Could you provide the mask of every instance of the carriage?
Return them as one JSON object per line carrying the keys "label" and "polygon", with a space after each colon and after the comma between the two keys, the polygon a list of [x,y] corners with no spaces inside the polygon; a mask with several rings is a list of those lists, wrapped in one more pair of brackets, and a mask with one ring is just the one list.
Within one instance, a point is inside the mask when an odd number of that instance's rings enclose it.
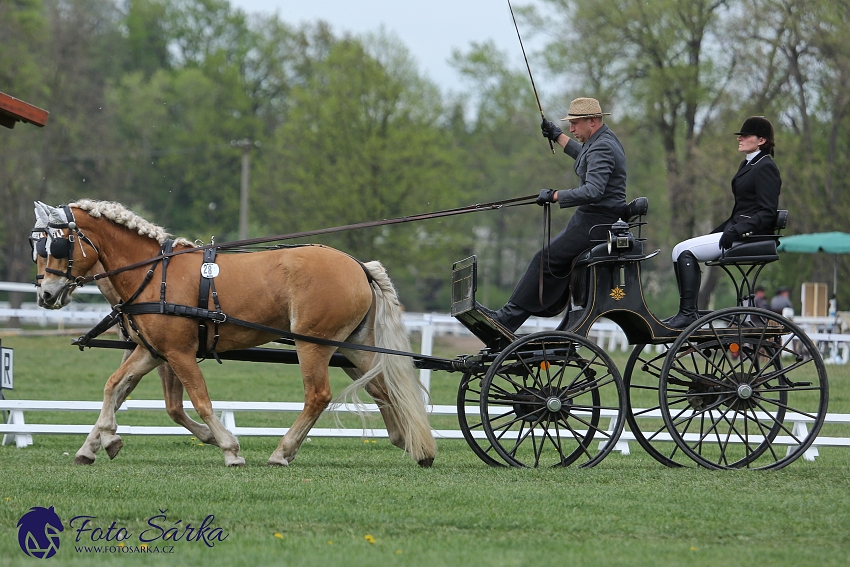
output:
{"label": "carriage", "polygon": [[[329,400],[329,393],[320,391],[318,401],[309,398],[307,372],[309,365],[327,365],[341,366],[378,401],[393,442],[414,455],[404,421],[409,417],[394,402],[390,378],[376,380],[372,359],[410,357],[416,367],[461,373],[456,403],[460,427],[470,448],[488,465],[523,467],[596,465],[615,448],[627,422],[633,438],[658,462],[674,467],[693,463],[711,469],[778,469],[794,461],[811,446],[826,417],[828,385],[825,367],[817,348],[798,326],[778,314],[749,306],[760,272],[777,258],[778,233],[785,227],[788,211],[777,211],[774,235],[748,236],[713,262],[733,278],[738,305],[700,314],[700,318],[684,330],[670,328],[650,313],[643,296],[640,265],[660,252],[647,250],[641,231],[649,207],[645,197],[631,201],[618,223],[593,228],[594,246],[579,256],[572,268],[564,318],[556,330],[518,336],[503,327],[475,302],[477,262],[474,256],[453,264],[451,314],[485,344],[478,353],[449,359],[416,354],[373,339],[380,332],[374,304],[367,312],[368,329],[356,317],[336,334],[300,331],[294,319],[272,326],[262,321],[238,319],[225,303],[222,280],[216,295],[215,245],[172,251],[170,243],[152,260],[150,249],[136,253],[142,260],[131,265],[129,257],[103,276],[150,266],[145,281],[124,291],[112,317],[76,342],[81,346],[126,348],[126,342],[96,340],[96,335],[124,316],[139,345],[129,359],[147,371],[158,365],[156,333],[143,326],[146,317],[181,316],[203,331],[188,356],[214,356],[242,360],[300,363],[305,380],[306,407],[314,413],[298,429],[302,438]],[[50,207],[51,224],[33,229],[34,259],[54,257],[38,269],[57,295],[98,276],[81,277],[95,259],[72,274],[75,247],[98,256],[108,241],[89,239],[99,222],[77,222],[68,206],[62,211]],[[112,458],[120,447],[114,431],[114,412],[141,376],[118,370],[106,387],[104,413],[77,458],[90,464],[102,442]],[[197,307],[166,300],[166,262],[186,252],[193,259],[192,270],[213,271],[192,288],[199,298]],[[634,348],[622,374],[605,351],[587,337],[593,323],[604,316],[619,325]],[[295,346],[298,351],[240,347],[224,335],[226,329],[255,332],[257,345],[271,336]],[[225,454],[226,463],[239,465],[237,450],[208,407],[203,417]],[[284,438],[269,463],[289,465],[301,441]],[[182,386],[173,401],[175,422],[201,427],[182,413]],[[434,455],[427,447],[414,458],[429,467]],[[192,397],[206,391],[180,377]],[[161,289],[145,287],[157,271],[161,276]],[[379,277],[380,270],[360,264],[368,277]],[[132,304],[146,290],[147,297],[160,300]],[[167,362],[188,367],[175,353]],[[418,404],[407,399],[408,412]]]}
{"label": "carriage", "polygon": [[[644,301],[640,264],[660,252],[643,250],[646,242],[639,234],[649,207],[646,198],[632,200],[623,219],[610,226],[594,227],[606,235],[575,260],[565,316],[556,330],[517,337],[487,315],[475,302],[476,262],[474,257],[454,264],[452,314],[487,346],[462,362],[466,365],[458,393],[457,410],[465,439],[480,458],[491,465],[532,466],[596,465],[614,448],[627,422],[634,439],[655,459],[671,468],[693,463],[712,469],[758,468],[776,470],[794,461],[811,446],[824,420],[829,396],[825,366],[814,344],[798,326],[778,314],[749,306],[759,274],[767,264],[777,260],[778,233],[787,223],[787,211],[777,211],[774,235],[752,236],[734,244],[721,258],[707,264],[721,267],[732,279],[737,295],[737,306],[699,314],[700,318],[684,330],[670,328],[652,314]],[[587,338],[592,324],[602,316],[620,325],[633,349],[622,376],[605,351]]]}

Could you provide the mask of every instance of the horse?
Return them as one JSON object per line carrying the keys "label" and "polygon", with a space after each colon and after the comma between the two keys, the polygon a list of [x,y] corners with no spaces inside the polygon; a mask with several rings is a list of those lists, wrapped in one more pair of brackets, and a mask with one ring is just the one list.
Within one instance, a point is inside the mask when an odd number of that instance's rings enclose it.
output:
{"label": "horse", "polygon": [[[432,466],[437,450],[423,402],[423,391],[410,358],[389,354],[380,350],[411,351],[401,318],[401,305],[390,279],[380,262],[361,263],[341,251],[322,245],[288,247],[243,254],[220,254],[211,265],[198,248],[184,239],[174,242],[165,277],[165,261],[157,261],[170,235],[163,229],[147,221],[118,203],[83,199],[60,208],[43,205],[49,213],[46,265],[38,292],[40,305],[53,310],[67,305],[79,280],[100,262],[121,302],[125,326],[138,346],[106,382],[101,413],[95,425],[98,434],[89,436],[77,456],[90,457],[102,446],[113,459],[124,444],[116,432],[115,411],[121,384],[136,383],[143,375],[167,361],[223,453],[226,466],[244,466],[237,440],[214,415],[207,388],[196,358],[197,352],[216,352],[253,347],[280,337],[279,331],[293,334],[305,393],[304,408],[268,460],[269,465],[290,466],[312,426],[332,399],[327,364],[338,349],[355,367],[344,369],[354,381],[339,397],[356,400],[358,391],[364,390],[377,402],[392,444],[401,448],[422,467]],[[170,304],[185,307],[198,304],[201,277],[212,278],[212,297],[216,304],[216,332],[200,346],[198,309],[183,317],[167,313],[146,311],[133,314],[128,305]],[[161,285],[146,285],[151,281],[161,281]]]}
{"label": "horse", "polygon": [[[183,405],[183,386],[168,363],[165,362],[156,368],[161,380],[167,413],[175,423],[184,427],[204,443],[215,444],[215,439],[207,426],[192,419],[185,411]],[[49,220],[49,212],[42,203],[36,202],[35,207],[36,222],[30,236],[33,260],[36,264],[38,274],[44,274],[48,253],[46,243]],[[126,380],[116,385],[115,410],[117,411],[138,383],[138,380]],[[115,305],[122,300],[108,279],[100,279],[95,282],[100,292],[111,305]],[[94,426],[84,447],[100,447],[100,431]],[[92,464],[95,459],[95,452],[88,451],[84,454],[78,454],[75,458],[75,464]],[[101,273],[105,271],[102,265],[98,260],[88,274]],[[134,349],[124,350],[122,363],[131,355]],[[129,336],[122,327],[121,333],[124,340],[129,340]],[[38,292],[39,305],[43,307],[43,300]]]}

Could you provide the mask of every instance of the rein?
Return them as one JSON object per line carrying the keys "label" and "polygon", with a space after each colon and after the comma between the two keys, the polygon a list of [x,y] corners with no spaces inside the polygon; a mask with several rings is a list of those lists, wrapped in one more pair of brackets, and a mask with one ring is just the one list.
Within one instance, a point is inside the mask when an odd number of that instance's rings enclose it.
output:
{"label": "rein", "polygon": [[506,200],[474,205],[441,211],[374,221],[370,221],[315,230],[292,233],[274,236],[242,240],[218,244],[218,243],[159,254],[158,256],[104,272],[75,278],[72,285],[78,287],[94,281],[151,264],[160,260],[183,254],[214,249],[224,250],[253,245],[358,229],[397,224],[443,217],[534,203],[537,195],[531,195]]}

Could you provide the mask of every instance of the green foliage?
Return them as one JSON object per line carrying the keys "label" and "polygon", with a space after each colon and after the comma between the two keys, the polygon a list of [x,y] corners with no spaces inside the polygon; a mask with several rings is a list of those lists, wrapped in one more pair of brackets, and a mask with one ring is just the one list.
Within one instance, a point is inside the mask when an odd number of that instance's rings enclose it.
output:
{"label": "green foliage", "polygon": [[[442,113],[440,97],[433,86],[409,71],[414,66],[398,41],[378,35],[366,43],[344,39],[331,45],[321,60],[314,61],[304,82],[290,90],[286,119],[271,142],[264,147],[262,162],[257,172],[258,185],[265,188],[254,197],[260,221],[277,233],[298,231],[389,218],[458,206],[465,175],[449,134],[439,124]],[[365,260],[379,258],[402,287],[416,285],[421,304],[412,294],[406,305],[434,309],[446,308],[434,301],[431,280],[444,280],[448,267],[444,257],[464,241],[454,222],[434,221],[415,225],[340,233],[328,242]]]}
{"label": "green foliage", "polygon": [[[59,203],[83,197],[120,200],[179,235],[222,241],[237,237],[241,151],[229,142],[246,138],[262,143],[251,155],[250,234],[261,236],[413,214],[537,193],[541,189],[575,187],[571,161],[560,153],[551,156],[537,126],[539,114],[527,73],[489,43],[461,46],[452,59],[464,78],[459,94],[445,95],[420,74],[402,42],[382,31],[362,36],[338,36],[322,21],[294,27],[276,15],[248,16],[225,0],[0,0],[0,84],[4,91],[51,111],[46,129],[24,125],[0,135],[0,273],[3,279],[25,281],[31,276],[26,235],[32,223],[31,200]],[[683,238],[708,232],[730,213],[730,180],[739,161],[731,134],[750,115],[765,114],[777,127],[777,161],[783,176],[782,207],[791,210],[788,234],[843,229],[850,212],[848,178],[850,147],[850,53],[846,40],[850,18],[847,3],[824,0],[545,0],[546,13],[528,6],[514,6],[521,21],[553,38],[542,53],[529,53],[533,67],[541,60],[569,86],[564,93],[543,85],[545,115],[556,121],[574,96],[594,96],[615,113],[606,121],[625,144],[629,167],[629,197],[649,196],[651,205],[644,236],[664,253],[644,267],[645,290],[661,311],[671,312],[677,299],[667,252]],[[494,212],[316,238],[365,259],[379,259],[387,265],[409,309],[446,310],[450,263],[472,253],[479,254],[481,272],[480,300],[494,306],[507,298],[542,238],[539,209],[519,206]],[[832,280],[832,258],[788,258],[764,272],[770,286]],[[702,302],[714,291],[726,297],[724,278],[708,272]],[[553,229],[561,229],[571,211],[555,211]],[[839,289],[839,306],[850,305],[850,289]],[[840,272],[850,270],[850,259],[838,258]]]}
{"label": "green foliage", "polygon": [[127,72],[140,71],[149,76],[158,70],[168,68],[170,64],[170,58],[168,50],[168,37],[165,30],[166,24],[166,4],[161,0],[133,0],[129,5],[126,18],[128,59]]}

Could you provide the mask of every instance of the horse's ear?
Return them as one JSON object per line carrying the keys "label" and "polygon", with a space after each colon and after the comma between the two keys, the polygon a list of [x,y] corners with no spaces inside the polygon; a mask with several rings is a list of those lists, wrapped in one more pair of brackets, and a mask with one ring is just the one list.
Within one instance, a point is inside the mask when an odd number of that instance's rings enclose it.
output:
{"label": "horse's ear", "polygon": [[47,205],[46,205],[49,215],[49,219],[51,223],[58,224],[63,224],[67,222],[64,212],[61,209]]}
{"label": "horse's ear", "polygon": [[34,212],[36,217],[36,221],[35,228],[46,228],[48,224],[49,220],[49,213],[47,209],[45,204],[39,201],[34,202]]}

